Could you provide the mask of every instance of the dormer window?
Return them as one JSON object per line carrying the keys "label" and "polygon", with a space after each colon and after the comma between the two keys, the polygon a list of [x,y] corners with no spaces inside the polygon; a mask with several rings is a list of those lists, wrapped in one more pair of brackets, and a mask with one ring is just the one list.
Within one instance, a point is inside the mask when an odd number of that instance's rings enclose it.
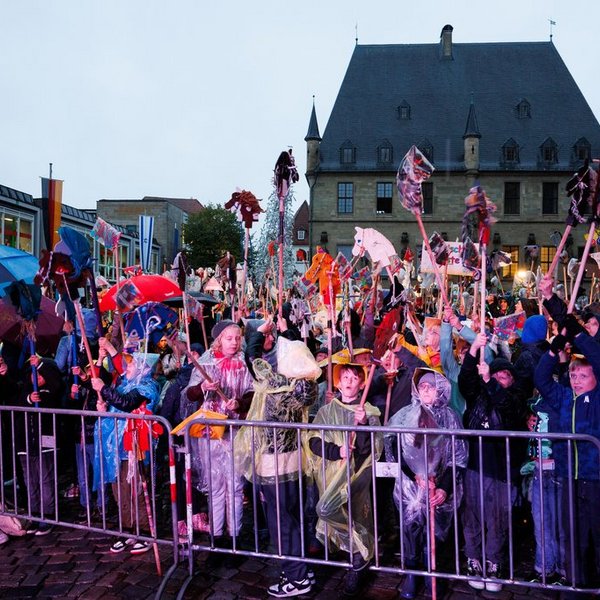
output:
{"label": "dormer window", "polygon": [[584,137],[577,140],[573,147],[573,158],[575,163],[582,163],[587,160],[590,160],[591,156],[591,145],[588,140]]}
{"label": "dormer window", "polygon": [[398,113],[398,118],[401,120],[410,120],[411,118],[411,108],[409,104],[404,100],[403,100],[401,104],[397,107]]}
{"label": "dormer window", "polygon": [[548,166],[556,164],[558,161],[558,147],[555,141],[551,138],[547,138],[540,147],[540,155],[541,161],[544,165]]}
{"label": "dormer window", "polygon": [[393,161],[393,148],[388,140],[384,140],[381,145],[377,149],[377,162],[381,164],[391,164]]}
{"label": "dormer window", "polygon": [[519,162],[519,146],[513,138],[509,138],[502,147],[502,162],[506,164],[515,164]]}
{"label": "dormer window", "polygon": [[351,141],[347,140],[340,148],[340,164],[354,164],[356,161],[356,148]]}
{"label": "dormer window", "polygon": [[432,164],[434,160],[434,151],[432,143],[428,139],[424,138],[417,146],[419,149]]}
{"label": "dormer window", "polygon": [[528,101],[523,99],[518,104],[516,108],[517,116],[520,119],[531,118],[531,106]]}

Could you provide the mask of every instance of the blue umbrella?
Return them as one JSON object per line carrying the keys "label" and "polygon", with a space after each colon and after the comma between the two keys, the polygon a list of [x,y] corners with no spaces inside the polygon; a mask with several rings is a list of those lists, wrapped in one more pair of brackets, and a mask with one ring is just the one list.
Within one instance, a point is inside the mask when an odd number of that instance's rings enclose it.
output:
{"label": "blue umbrella", "polygon": [[33,284],[35,276],[39,268],[39,261],[33,256],[25,252],[9,246],[0,245],[0,297],[6,296],[6,289],[12,282],[22,280],[28,284]]}

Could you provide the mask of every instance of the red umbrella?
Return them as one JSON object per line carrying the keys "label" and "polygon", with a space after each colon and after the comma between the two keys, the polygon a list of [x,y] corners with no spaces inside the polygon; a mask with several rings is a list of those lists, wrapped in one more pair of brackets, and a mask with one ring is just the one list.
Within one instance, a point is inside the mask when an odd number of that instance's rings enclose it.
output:
{"label": "red umbrella", "polygon": [[[55,314],[55,302],[42,295],[40,307],[40,312],[35,322],[36,350],[43,355],[48,355],[55,352],[64,324],[64,320]],[[17,344],[22,343],[21,330],[23,319],[16,311],[9,298],[4,298],[0,303],[0,339]]]}
{"label": "red umbrella", "polygon": [[[126,283],[135,285],[136,292],[135,301],[138,306],[148,301],[161,302],[181,295],[181,290],[175,282],[161,275],[148,274],[130,277],[118,285],[122,288]],[[116,284],[101,297],[99,305],[102,312],[116,309],[115,297],[117,290]]]}

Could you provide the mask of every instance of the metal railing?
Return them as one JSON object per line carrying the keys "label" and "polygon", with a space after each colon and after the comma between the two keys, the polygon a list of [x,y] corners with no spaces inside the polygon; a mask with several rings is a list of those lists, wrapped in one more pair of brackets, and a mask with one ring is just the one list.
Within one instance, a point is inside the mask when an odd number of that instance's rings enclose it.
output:
{"label": "metal railing", "polygon": [[[353,459],[339,461],[339,466],[328,474],[324,461],[316,468],[306,438],[316,435],[322,456],[326,454],[325,437],[331,432],[341,433],[349,456],[355,429],[347,426],[204,419],[191,420],[178,438],[172,437],[169,423],[157,416],[120,413],[0,406],[0,482],[1,514],[40,523],[63,526],[141,541],[172,549],[172,560],[156,596],[161,594],[175,570],[185,563],[188,574],[179,591],[180,599],[196,573],[198,552],[210,552],[227,556],[300,561],[308,564],[352,569],[352,555],[364,550],[355,534],[358,525],[368,524],[369,569],[386,573],[407,574],[463,581],[480,585],[492,582],[517,586],[600,593],[600,588],[581,588],[581,579],[571,565],[577,565],[584,543],[578,529],[579,499],[582,487],[600,485],[600,441],[585,435],[360,426],[368,437],[371,456],[381,456],[364,470],[360,482],[369,502],[359,506]],[[520,461],[515,464],[515,447],[530,442],[541,457],[543,440],[550,440],[563,457],[562,469],[547,469],[543,461],[534,462],[532,490],[537,487],[533,508],[542,524],[550,517],[555,520],[563,579],[560,587],[546,577],[551,567],[546,543],[555,530],[542,525],[537,541],[533,531],[521,536],[515,506]],[[443,555],[434,553],[437,510],[428,510],[433,490],[426,484],[419,494],[420,533],[425,557],[416,564],[408,559],[407,538],[409,511],[416,511],[403,494],[403,485],[414,484],[406,457],[408,446],[416,457],[423,456],[421,478],[425,481],[440,474],[434,455],[443,443],[446,449],[450,476],[445,503],[449,524]],[[61,424],[84,432],[90,419],[97,420],[94,450],[95,473],[90,472],[88,454],[80,447],[86,497],[84,522],[76,522],[58,500],[61,470],[58,452],[61,445]],[[504,476],[497,480],[498,497],[503,496],[506,524],[503,572],[492,578],[487,567],[488,518],[492,511],[484,487],[490,447]],[[469,490],[479,512],[481,551],[478,557],[483,571],[477,575],[467,574],[463,545],[465,499],[461,489],[474,478],[476,487]],[[139,422],[163,425],[164,453],[158,456],[156,444],[151,442],[143,455],[124,453],[118,431]],[[298,531],[297,551],[291,552],[286,538],[288,513],[281,495],[284,483],[296,491]],[[320,490],[321,501],[334,477],[341,491],[337,505],[347,522],[331,522],[322,501],[315,504],[315,491]],[[193,488],[206,493],[208,524],[202,533],[194,530]],[[594,456],[596,479],[582,480],[576,477],[582,453]],[[100,495],[99,512],[94,515],[91,477],[95,477],[97,496],[112,483],[114,514]],[[308,548],[315,535],[314,522],[319,521],[321,554],[308,553]],[[460,449],[467,442],[478,466],[461,464]],[[548,514],[549,489],[560,494],[560,511]],[[540,581],[529,581],[523,564],[535,565],[541,571]],[[264,485],[272,485],[273,499],[267,507],[261,499]],[[16,477],[6,476],[7,464],[14,475],[22,467],[25,485],[21,490]],[[223,530],[215,530],[215,522],[228,524],[230,536],[223,544]],[[222,438],[210,440],[211,428],[225,427]],[[178,522],[186,521],[187,539],[179,539]],[[168,493],[156,481],[161,472],[168,481]],[[284,432],[288,445],[282,452],[276,442]],[[186,514],[178,513],[177,500],[185,498]],[[207,425],[199,437],[192,436],[193,426]],[[266,514],[277,524],[269,537]],[[414,454],[414,436],[420,436],[420,450]],[[133,529],[126,529],[128,503]],[[246,446],[241,446],[240,428],[245,428]],[[132,491],[128,498],[124,493],[127,477]],[[386,449],[380,451],[382,435],[387,439]],[[241,461],[249,468],[242,477]],[[220,469],[225,479],[215,480]],[[273,471],[265,476],[265,464]],[[245,485],[246,498],[239,497]],[[536,542],[540,549],[535,560]]]}

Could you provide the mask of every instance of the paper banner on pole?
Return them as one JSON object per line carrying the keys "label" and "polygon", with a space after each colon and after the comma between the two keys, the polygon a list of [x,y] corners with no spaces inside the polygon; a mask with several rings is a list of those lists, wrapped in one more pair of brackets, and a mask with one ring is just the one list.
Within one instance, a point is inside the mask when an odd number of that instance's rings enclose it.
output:
{"label": "paper banner on pole", "polygon": [[521,312],[515,313],[494,319],[494,334],[496,334],[500,340],[506,341],[514,334],[521,335],[526,319],[526,313],[522,310]]}
{"label": "paper banner on pole", "polygon": [[90,234],[95,239],[104,246],[108,248],[116,248],[120,240],[121,234],[118,230],[102,219],[98,217]]}
{"label": "paper banner on pole", "polygon": [[154,220],[153,216],[139,215],[139,228],[140,260],[143,271],[148,272],[150,271],[152,243],[153,236]]}
{"label": "paper banner on pole", "polygon": [[[462,242],[445,242],[449,249],[449,256],[447,264],[447,275],[471,276],[473,275],[473,271],[464,266],[462,259],[463,246]],[[433,273],[434,271],[431,261],[424,242],[423,243],[420,268],[420,273]],[[479,251],[479,244],[474,244],[475,248]]]}

